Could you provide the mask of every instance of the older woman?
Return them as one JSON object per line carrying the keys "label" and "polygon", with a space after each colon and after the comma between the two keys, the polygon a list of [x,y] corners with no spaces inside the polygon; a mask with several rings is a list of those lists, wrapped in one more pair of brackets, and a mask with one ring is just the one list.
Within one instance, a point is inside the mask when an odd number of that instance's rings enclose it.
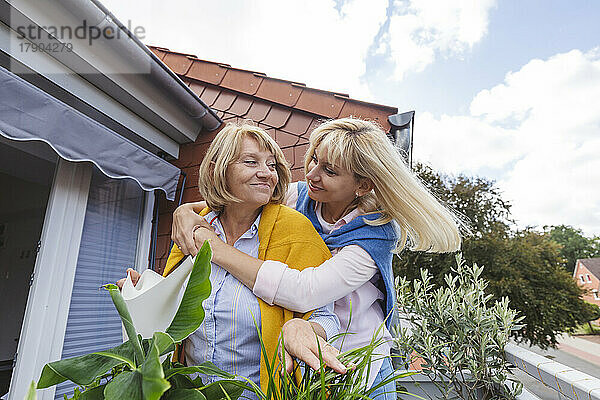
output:
{"label": "older woman", "polygon": [[[229,124],[214,138],[199,169],[199,190],[207,205],[200,213],[221,240],[247,255],[261,259],[277,260],[301,269],[319,265],[331,256],[327,247],[308,219],[298,212],[280,204],[285,196],[290,179],[290,172],[282,152],[273,139],[262,129],[248,125],[237,126]],[[306,350],[299,342],[316,342],[313,331],[326,339],[338,334],[339,321],[333,312],[333,304],[300,316],[306,319],[294,318],[294,313],[277,306],[271,306],[259,299],[236,278],[213,262],[210,278],[212,289],[210,297],[204,301],[205,317],[200,328],[184,342],[185,361],[192,366],[209,360],[225,371],[247,377],[266,390],[268,378],[265,360],[262,356],[255,321],[258,325],[270,360],[275,353],[280,333],[286,323],[285,338],[287,350],[314,365],[312,352]],[[167,261],[164,275],[169,274],[184,255],[175,245]],[[337,363],[338,369],[343,371],[343,365],[333,357],[328,363]],[[203,377],[209,383],[212,377]],[[330,347],[323,341],[320,346]]]}

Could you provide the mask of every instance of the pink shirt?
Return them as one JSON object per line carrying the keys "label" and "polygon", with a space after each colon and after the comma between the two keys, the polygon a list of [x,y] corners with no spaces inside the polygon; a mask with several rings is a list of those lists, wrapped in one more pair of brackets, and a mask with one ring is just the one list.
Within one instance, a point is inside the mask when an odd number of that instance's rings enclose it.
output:
{"label": "pink shirt", "polygon": [[[380,355],[389,355],[391,335],[384,324],[384,313],[379,303],[385,301],[385,296],[374,284],[380,277],[376,264],[367,252],[358,245],[350,245],[333,251],[333,257],[316,268],[307,268],[302,271],[289,268],[284,263],[268,260],[264,262],[258,272],[253,290],[254,294],[269,304],[277,304],[293,311],[304,312],[317,308],[327,303],[334,302],[334,310],[341,323],[340,333],[345,332],[351,333],[338,341],[337,346],[343,351],[368,345],[376,331],[382,326],[381,333],[386,342],[377,349],[368,379],[368,387],[372,384],[383,362]],[[355,209],[332,224],[325,221],[321,214],[321,204],[317,202],[316,214],[323,230],[327,233],[339,228],[361,214],[360,209]],[[295,209],[297,197],[297,184],[292,183],[288,191],[285,204]]]}

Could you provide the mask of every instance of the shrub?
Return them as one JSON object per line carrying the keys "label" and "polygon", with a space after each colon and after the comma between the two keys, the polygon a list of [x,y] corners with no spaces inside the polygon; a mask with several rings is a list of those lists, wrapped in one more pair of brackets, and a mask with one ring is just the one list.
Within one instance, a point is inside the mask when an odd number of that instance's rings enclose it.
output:
{"label": "shrub", "polygon": [[459,253],[456,257],[457,267],[453,268],[452,273],[445,275],[443,287],[435,288],[430,275],[426,269],[421,269],[421,278],[413,281],[411,286],[405,278],[396,278],[397,304],[400,319],[408,322],[408,328],[397,325],[392,329],[396,345],[402,354],[407,355],[408,362],[421,362],[422,373],[428,377],[438,390],[437,399],[514,399],[521,391],[522,385],[509,377],[508,367],[504,354],[504,347],[508,341],[511,331],[519,328],[516,324],[522,320],[510,306],[507,298],[490,303],[492,296],[485,293],[487,284],[481,277],[483,267],[465,265]]}

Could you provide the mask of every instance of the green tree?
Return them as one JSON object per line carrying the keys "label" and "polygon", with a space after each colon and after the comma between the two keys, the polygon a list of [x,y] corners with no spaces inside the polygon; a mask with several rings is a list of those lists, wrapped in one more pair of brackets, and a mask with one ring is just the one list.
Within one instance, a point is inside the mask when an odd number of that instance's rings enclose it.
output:
{"label": "green tree", "polygon": [[584,235],[582,230],[566,225],[560,225],[556,226],[544,226],[544,231],[549,235],[550,239],[560,244],[560,254],[563,259],[562,265],[568,272],[573,273],[576,261],[578,259],[588,258],[600,256],[600,237],[589,238]]}
{"label": "green tree", "polygon": [[[489,281],[488,292],[498,299],[506,295],[510,300],[511,306],[524,315],[523,328],[513,334],[517,338],[544,347],[557,345],[556,337],[559,333],[572,331],[578,325],[600,316],[598,309],[582,300],[582,291],[562,265],[561,246],[551,239],[549,235],[532,229],[518,230],[510,215],[510,204],[502,198],[502,194],[493,181],[478,177],[474,178],[461,175],[457,177],[444,176],[425,166],[417,164],[415,171],[428,187],[446,204],[466,217],[473,233],[464,240],[462,248],[464,259],[471,263],[485,266],[483,277]],[[420,268],[427,268],[441,286],[443,276],[450,271],[454,263],[454,254],[434,254],[404,250],[394,261],[395,274],[412,279],[420,277]]]}

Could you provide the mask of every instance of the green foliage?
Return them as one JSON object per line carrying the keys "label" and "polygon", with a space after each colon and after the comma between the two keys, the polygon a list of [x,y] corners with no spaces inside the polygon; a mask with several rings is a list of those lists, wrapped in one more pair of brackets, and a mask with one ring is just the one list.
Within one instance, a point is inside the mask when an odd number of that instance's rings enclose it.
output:
{"label": "green foliage", "polygon": [[442,175],[425,165],[417,163],[414,167],[414,171],[430,190],[445,204],[462,215],[466,217],[475,237],[481,237],[487,234],[506,232],[514,222],[511,218],[510,212],[511,204],[502,199],[501,192],[495,185],[493,181],[479,177],[469,177],[461,174],[455,177]]}
{"label": "green foliage", "polygon": [[422,372],[432,381],[439,391],[439,399],[457,398],[466,400],[485,399],[514,399],[520,392],[522,387],[520,383],[509,384],[507,364],[504,357],[504,347],[508,341],[511,332],[522,318],[517,318],[516,311],[509,308],[509,302],[506,297],[492,303],[492,296],[485,293],[487,284],[481,277],[483,267],[465,265],[459,253],[456,257],[457,267],[453,268],[453,273],[445,275],[443,287],[435,288],[430,274],[425,269],[421,269],[421,278],[412,281],[412,285],[404,278],[397,278],[396,283],[398,309],[400,318],[409,322],[410,328],[393,327],[397,346],[403,354],[421,358]]}
{"label": "green foliage", "polygon": [[[166,333],[156,332],[150,340],[143,340],[136,332],[129,313],[118,288],[114,285],[106,285],[128,335],[129,340],[121,345],[108,350],[71,358],[50,363],[44,367],[37,385],[38,389],[49,387],[68,380],[80,385],[84,391],[76,390],[73,398],[82,399],[103,399],[158,400],[165,394],[171,397],[173,392],[180,389],[190,389],[201,394],[189,393],[190,398],[204,398],[201,392],[204,387],[201,380],[193,381],[184,375],[192,372],[221,373],[229,379],[235,378],[219,370],[212,364],[195,367],[191,370],[175,365],[167,359],[162,365],[159,358],[172,352],[176,343],[179,343],[200,326],[204,316],[202,303],[209,295],[211,290],[209,278],[211,254],[210,245],[206,241],[197,256],[181,303]],[[187,387],[180,388],[179,383]]]}
{"label": "green foliage", "polygon": [[600,325],[599,325],[595,322],[590,322],[583,324],[576,329],[574,333],[574,334],[579,335],[600,335]]}
{"label": "green foliage", "polygon": [[[294,371],[291,375],[286,373],[281,376],[279,390],[275,390],[274,377],[279,374],[279,370],[285,371],[285,364],[279,366],[276,359],[271,360],[268,370],[275,371],[270,374],[269,390],[265,394],[259,387],[254,387],[254,391],[260,399],[287,400],[370,400],[372,393],[380,387],[404,377],[414,374],[413,372],[393,373],[377,385],[368,388],[364,377],[369,375],[372,361],[378,357],[383,357],[373,354],[377,347],[381,345],[384,339],[375,339],[381,335],[382,325],[368,345],[350,350],[337,356],[343,364],[354,366],[345,374],[339,374],[324,365],[322,359],[319,370],[306,369],[297,383],[294,377],[299,366],[296,365]],[[407,393],[403,389],[399,388],[395,393]],[[278,346],[284,346],[281,341]]]}
{"label": "green foliage", "polygon": [[92,384],[98,376],[103,374],[117,366],[125,364],[130,368],[135,368],[133,347],[129,340],[121,345],[111,349],[101,352],[84,355],[50,363],[45,365],[37,385],[39,389],[50,387],[65,381],[69,380],[81,386],[87,386]]}
{"label": "green foliage", "polygon": [[600,256],[600,237],[589,238],[584,235],[582,231],[571,226],[563,225],[556,226],[544,226],[544,232],[549,235],[549,238],[560,245],[559,255],[562,257],[561,264],[568,272],[573,273],[577,258],[578,259],[590,258]]}
{"label": "green foliage", "polygon": [[210,262],[212,255],[209,244],[205,242],[197,256],[196,261],[201,258],[200,262],[203,267],[196,269],[194,263],[194,268],[190,277],[190,282],[194,281],[194,285],[187,285],[183,298],[174,318],[165,332],[176,342],[180,342],[186,338],[196,330],[204,318],[204,311],[202,306],[202,302],[209,297],[211,292],[210,275]]}
{"label": "green foliage", "polygon": [[[462,251],[464,257],[477,264],[487,266],[482,275],[489,283],[486,291],[497,299],[507,296],[512,306],[524,316],[523,328],[512,333],[513,337],[543,347],[556,346],[559,333],[570,332],[579,325],[594,318],[595,308],[582,300],[582,291],[563,267],[564,259],[561,255],[561,247],[548,234],[531,229],[517,230],[510,216],[510,204],[502,199],[502,194],[492,181],[464,176],[452,177],[442,176],[424,165],[417,165],[415,170],[419,176],[442,201],[468,218],[473,234],[463,240]],[[444,285],[444,275],[452,271],[455,262],[453,254],[434,254],[404,250],[393,262],[395,276],[403,276],[410,280],[420,278],[419,268],[426,268],[432,275],[432,284]]]}
{"label": "green foliage", "polygon": [[[152,339],[142,339],[136,332],[129,312],[116,285],[106,285],[130,339],[121,345],[108,350],[49,363],[44,368],[37,385],[38,390],[69,380],[81,386],[76,388],[72,399],[81,400],[125,399],[132,400],[236,400],[247,390],[255,393],[260,399],[287,400],[317,400],[332,399],[343,400],[360,399],[369,400],[369,396],[376,388],[366,388],[362,376],[368,374],[372,353],[381,342],[373,341],[369,346],[349,351],[339,356],[343,363],[355,365],[351,372],[344,375],[337,374],[322,363],[319,371],[306,370],[299,382],[286,374],[280,378],[280,370],[285,371],[285,365],[280,365],[276,355],[268,364],[270,383],[266,394],[253,382],[246,378],[233,375],[223,371],[210,362],[195,366],[186,366],[171,361],[169,355],[161,365],[159,357],[171,354],[174,349],[174,345],[182,341],[199,327],[204,317],[202,302],[209,296],[211,289],[209,278],[211,254],[209,244],[205,242],[196,258],[184,296],[174,318],[166,332],[155,332]],[[205,385],[200,378],[190,379],[190,373],[217,376],[221,380]],[[35,384],[33,383],[26,400],[35,400]],[[384,384],[409,374],[390,375]],[[276,390],[275,380],[280,380],[281,384]],[[261,345],[264,352],[264,345],[261,338]]]}

